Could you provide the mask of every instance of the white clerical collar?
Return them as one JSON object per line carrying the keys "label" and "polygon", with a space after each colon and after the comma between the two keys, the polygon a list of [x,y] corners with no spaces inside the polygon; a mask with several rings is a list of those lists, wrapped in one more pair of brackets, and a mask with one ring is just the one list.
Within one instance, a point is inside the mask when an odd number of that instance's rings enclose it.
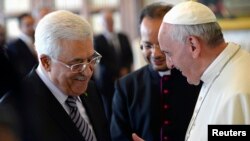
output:
{"label": "white clerical collar", "polygon": [[171,73],[171,71],[169,70],[165,71],[159,71],[159,74],[161,77],[165,75],[170,75]]}

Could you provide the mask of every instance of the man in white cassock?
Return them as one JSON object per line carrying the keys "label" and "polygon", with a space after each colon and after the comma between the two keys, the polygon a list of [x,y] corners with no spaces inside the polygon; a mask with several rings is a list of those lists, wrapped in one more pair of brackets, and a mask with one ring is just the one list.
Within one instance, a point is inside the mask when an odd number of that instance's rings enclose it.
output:
{"label": "man in white cassock", "polygon": [[[213,12],[206,6],[197,2],[191,1],[187,1],[178,4],[171,9],[164,17],[158,36],[161,49],[166,55],[167,61],[169,68],[176,68],[181,71],[183,75],[187,77],[187,81],[191,84],[198,85],[202,80],[203,84],[186,134],[186,141],[208,141],[208,125],[220,125],[218,124],[235,125],[241,124],[243,125],[250,124],[250,74],[250,57],[249,53],[240,47],[240,45],[230,42],[225,42],[221,29]],[[135,135],[133,134],[134,140],[141,140]]]}

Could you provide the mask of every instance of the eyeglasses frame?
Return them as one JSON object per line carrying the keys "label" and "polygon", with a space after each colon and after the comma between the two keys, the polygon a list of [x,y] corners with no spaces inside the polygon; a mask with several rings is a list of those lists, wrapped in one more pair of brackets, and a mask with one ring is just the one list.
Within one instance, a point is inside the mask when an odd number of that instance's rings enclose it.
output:
{"label": "eyeglasses frame", "polygon": [[[79,63],[71,65],[69,65],[52,57],[50,58],[53,60],[63,65],[68,68],[74,73],[79,73],[85,71],[86,68],[90,65],[91,65],[92,62],[95,61],[95,65],[94,63],[93,66],[97,65],[97,63],[98,65],[102,57],[102,55],[100,55],[96,50],[93,55],[93,59],[86,63]],[[73,70],[75,66],[79,66],[77,65],[83,65],[80,71],[75,71]]]}

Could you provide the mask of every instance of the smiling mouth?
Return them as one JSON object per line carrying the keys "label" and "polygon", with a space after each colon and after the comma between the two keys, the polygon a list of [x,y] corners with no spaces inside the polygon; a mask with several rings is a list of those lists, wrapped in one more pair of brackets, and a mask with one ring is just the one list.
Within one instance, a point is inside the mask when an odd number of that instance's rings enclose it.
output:
{"label": "smiling mouth", "polygon": [[166,62],[163,60],[153,60],[152,62],[157,65],[161,65],[162,64]]}

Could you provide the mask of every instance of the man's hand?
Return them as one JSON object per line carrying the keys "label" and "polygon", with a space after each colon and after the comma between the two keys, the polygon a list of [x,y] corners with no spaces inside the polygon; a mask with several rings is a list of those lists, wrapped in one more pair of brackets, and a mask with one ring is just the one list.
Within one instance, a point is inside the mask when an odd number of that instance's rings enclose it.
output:
{"label": "man's hand", "polygon": [[132,136],[133,141],[145,141],[143,139],[139,137],[136,133],[133,133]]}

